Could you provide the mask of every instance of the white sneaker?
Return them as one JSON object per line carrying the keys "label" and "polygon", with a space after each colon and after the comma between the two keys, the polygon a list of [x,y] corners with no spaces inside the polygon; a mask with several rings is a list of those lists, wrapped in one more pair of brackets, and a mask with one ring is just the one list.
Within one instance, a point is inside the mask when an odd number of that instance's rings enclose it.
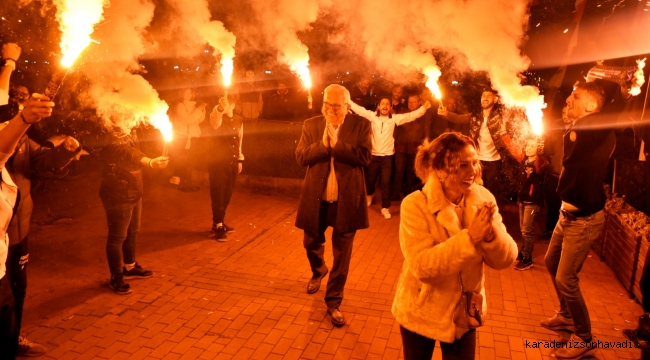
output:
{"label": "white sneaker", "polygon": [[367,202],[367,206],[371,206],[373,198],[373,196],[371,195],[366,195]]}
{"label": "white sneaker", "polygon": [[381,210],[381,214],[383,215],[385,219],[391,219],[392,217],[392,216],[388,208],[382,208]]}

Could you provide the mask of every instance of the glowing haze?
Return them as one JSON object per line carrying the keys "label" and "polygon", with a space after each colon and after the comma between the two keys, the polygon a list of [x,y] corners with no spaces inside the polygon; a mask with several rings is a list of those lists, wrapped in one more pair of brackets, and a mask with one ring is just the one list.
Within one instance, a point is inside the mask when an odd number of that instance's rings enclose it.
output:
{"label": "glowing haze", "polygon": [[[433,2],[428,0],[413,0],[405,3],[397,0],[352,0],[344,2],[333,2],[326,8],[337,19],[339,28],[350,37],[360,37],[365,56],[393,79],[409,70],[421,72],[436,66],[435,58],[428,53],[433,49],[455,56],[451,71],[460,72],[469,70],[486,72],[489,76],[493,87],[499,91],[501,101],[508,107],[524,107],[535,132],[541,132],[541,114],[545,104],[536,87],[522,85],[518,75],[528,69],[530,60],[521,53],[520,48],[525,37],[528,21],[529,0],[476,0],[470,1],[442,0]],[[432,75],[428,74],[432,89],[435,93]]]}
{"label": "glowing haze", "polygon": [[111,0],[111,6],[106,8],[105,17],[110,20],[96,30],[94,35],[101,44],[89,48],[89,56],[82,69],[93,84],[89,91],[81,94],[81,100],[96,108],[98,113],[104,120],[114,123],[128,133],[133,127],[143,123],[148,123],[159,129],[168,142],[172,138],[171,124],[167,115],[168,105],[160,99],[156,90],[138,73],[142,69],[137,59],[154,45],[145,42],[143,35],[153,16],[154,6],[150,0]]}
{"label": "glowing haze", "polygon": [[211,15],[207,0],[194,0],[190,1],[180,0],[167,0],[175,9],[180,17],[177,23],[190,37],[202,39],[215,49],[214,55],[220,55],[221,69],[220,69],[223,79],[224,86],[228,87],[231,83],[231,79],[234,68],[234,64],[236,37],[224,27],[222,22],[215,20],[211,20]]}
{"label": "glowing haze", "polygon": [[105,0],[55,0],[54,3],[57,9],[56,15],[62,35],[60,45],[63,56],[61,60],[61,64],[66,67],[70,67],[85,48],[90,44],[91,40],[90,36],[94,30],[94,25],[100,22],[103,18],[102,16]]}
{"label": "glowing haze", "polygon": [[285,64],[299,77],[306,89],[312,87],[309,66],[309,59],[308,48],[298,39],[297,31],[310,29],[310,24],[317,20],[319,9],[319,0],[307,0],[299,2],[292,0],[279,0],[275,1],[261,0],[251,0],[252,7],[257,13],[263,28],[258,30],[268,35],[268,43],[278,51],[278,61]]}

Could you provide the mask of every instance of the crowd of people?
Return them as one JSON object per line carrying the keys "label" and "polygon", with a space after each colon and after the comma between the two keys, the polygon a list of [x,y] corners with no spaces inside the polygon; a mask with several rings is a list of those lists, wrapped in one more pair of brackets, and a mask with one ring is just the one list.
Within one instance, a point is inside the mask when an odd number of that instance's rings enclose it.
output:
{"label": "crowd of people", "polygon": [[[126,280],[151,278],[155,274],[137,262],[136,247],[142,209],[143,168],[172,169],[170,181],[184,191],[199,190],[192,180],[191,162],[198,137],[208,138],[211,156],[208,165],[214,239],[223,243],[235,229],[226,224],[226,213],[237,177],[243,167],[242,145],[245,121],[266,114],[274,118],[304,116],[302,133],[294,154],[299,165],[307,168],[297,211],[296,226],[304,231],[303,245],[313,275],[306,285],[307,294],[317,293],[324,277],[329,274],[324,300],[333,326],[342,326],[347,322],[341,308],[356,232],[369,227],[368,211],[379,183],[382,217],[392,219],[391,200],[401,200],[399,242],[405,259],[391,310],[400,326],[405,359],[430,359],[436,342],[440,342],[444,359],[474,359],[477,327],[482,325],[486,309],[483,265],[499,270],[512,266],[521,271],[532,268],[533,248],[538,236],[534,221],[546,207],[546,223],[541,235],[551,239],[544,261],[556,290],[561,307],[555,316],[541,321],[541,326],[553,330],[572,330],[572,342],[590,344],[593,339],[589,314],[581,293],[578,275],[595,238],[603,232],[606,167],[615,145],[613,118],[618,110],[598,82],[577,82],[560,119],[547,127],[545,138],[533,136],[524,117],[510,116],[499,103],[499,93],[488,86],[481,93],[480,110],[474,113],[465,111],[458,96],[449,96],[440,104],[427,88],[394,86],[386,96],[375,95],[367,79],[362,79],[349,89],[335,83],[325,88],[319,116],[312,116],[310,97],[295,103],[288,95],[287,84],[279,83],[277,91],[266,97],[256,91],[238,91],[222,97],[210,111],[205,103],[196,101],[193,88],[181,88],[178,101],[169,110],[175,137],[170,156],[148,157],[140,148],[137,131],[110,128],[98,151],[102,166],[100,194],[108,225],[106,248],[111,289],[122,296],[134,291]],[[26,292],[29,230],[32,209],[30,179],[33,171],[62,171],[84,150],[78,140],[68,135],[55,146],[37,143],[26,134],[28,127],[51,115],[54,104],[47,96],[29,92],[26,85],[11,84],[10,78],[22,50],[17,44],[3,44],[0,74],[0,112],[3,122],[0,128],[0,339],[1,358],[42,355],[46,348],[19,335]],[[517,202],[522,243],[517,245],[503,223],[499,208]],[[556,350],[558,359],[573,359],[594,354],[595,349],[587,345]],[[333,265],[329,269],[324,259],[325,230],[332,226]],[[249,71],[240,87],[253,87],[254,77]],[[624,101],[630,96],[622,86],[615,97]],[[646,341],[638,332],[628,332],[639,341]],[[209,126],[200,126],[208,117]]]}

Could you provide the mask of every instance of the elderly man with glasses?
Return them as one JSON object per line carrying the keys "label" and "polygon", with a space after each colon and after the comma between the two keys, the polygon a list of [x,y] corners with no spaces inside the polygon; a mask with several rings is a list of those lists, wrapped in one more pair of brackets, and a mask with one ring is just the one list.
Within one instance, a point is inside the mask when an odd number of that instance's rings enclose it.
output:
{"label": "elderly man with glasses", "polygon": [[296,158],[299,164],[308,168],[303,185],[297,215],[296,226],[304,230],[304,245],[313,275],[307,286],[307,293],[311,294],[318,291],[322,278],[329,272],[324,260],[325,231],[328,226],[332,227],[333,264],[327,285],[325,300],[332,323],[336,326],[343,326],[346,320],[339,308],[343,298],[344,287],[347,279],[355,234],[358,229],[368,228],[368,216],[365,195],[364,167],[370,163],[372,146],[370,122],[355,115],[349,114],[350,92],[343,87],[335,84],[327,87],[324,92],[322,115],[304,121],[301,138],[296,150]]}

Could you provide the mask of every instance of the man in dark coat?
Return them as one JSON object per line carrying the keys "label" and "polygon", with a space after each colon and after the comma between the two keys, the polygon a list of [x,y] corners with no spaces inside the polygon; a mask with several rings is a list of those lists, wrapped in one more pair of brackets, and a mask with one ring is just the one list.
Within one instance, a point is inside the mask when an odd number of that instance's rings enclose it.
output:
{"label": "man in dark coat", "polygon": [[325,88],[322,112],[324,116],[317,117],[306,120],[303,126],[302,135],[296,151],[296,159],[300,165],[308,167],[302,189],[297,215],[296,226],[304,230],[304,244],[313,274],[307,286],[307,293],[314,293],[319,289],[321,280],[328,272],[324,259],[325,230],[329,226],[333,227],[332,243],[334,257],[332,271],[328,280],[325,299],[332,322],[335,326],[343,326],[346,320],[339,309],[343,296],[344,286],[347,279],[355,234],[358,229],[368,228],[368,219],[363,168],[370,163],[372,146],[370,121],[349,113],[350,93],[343,86],[333,84]]}

